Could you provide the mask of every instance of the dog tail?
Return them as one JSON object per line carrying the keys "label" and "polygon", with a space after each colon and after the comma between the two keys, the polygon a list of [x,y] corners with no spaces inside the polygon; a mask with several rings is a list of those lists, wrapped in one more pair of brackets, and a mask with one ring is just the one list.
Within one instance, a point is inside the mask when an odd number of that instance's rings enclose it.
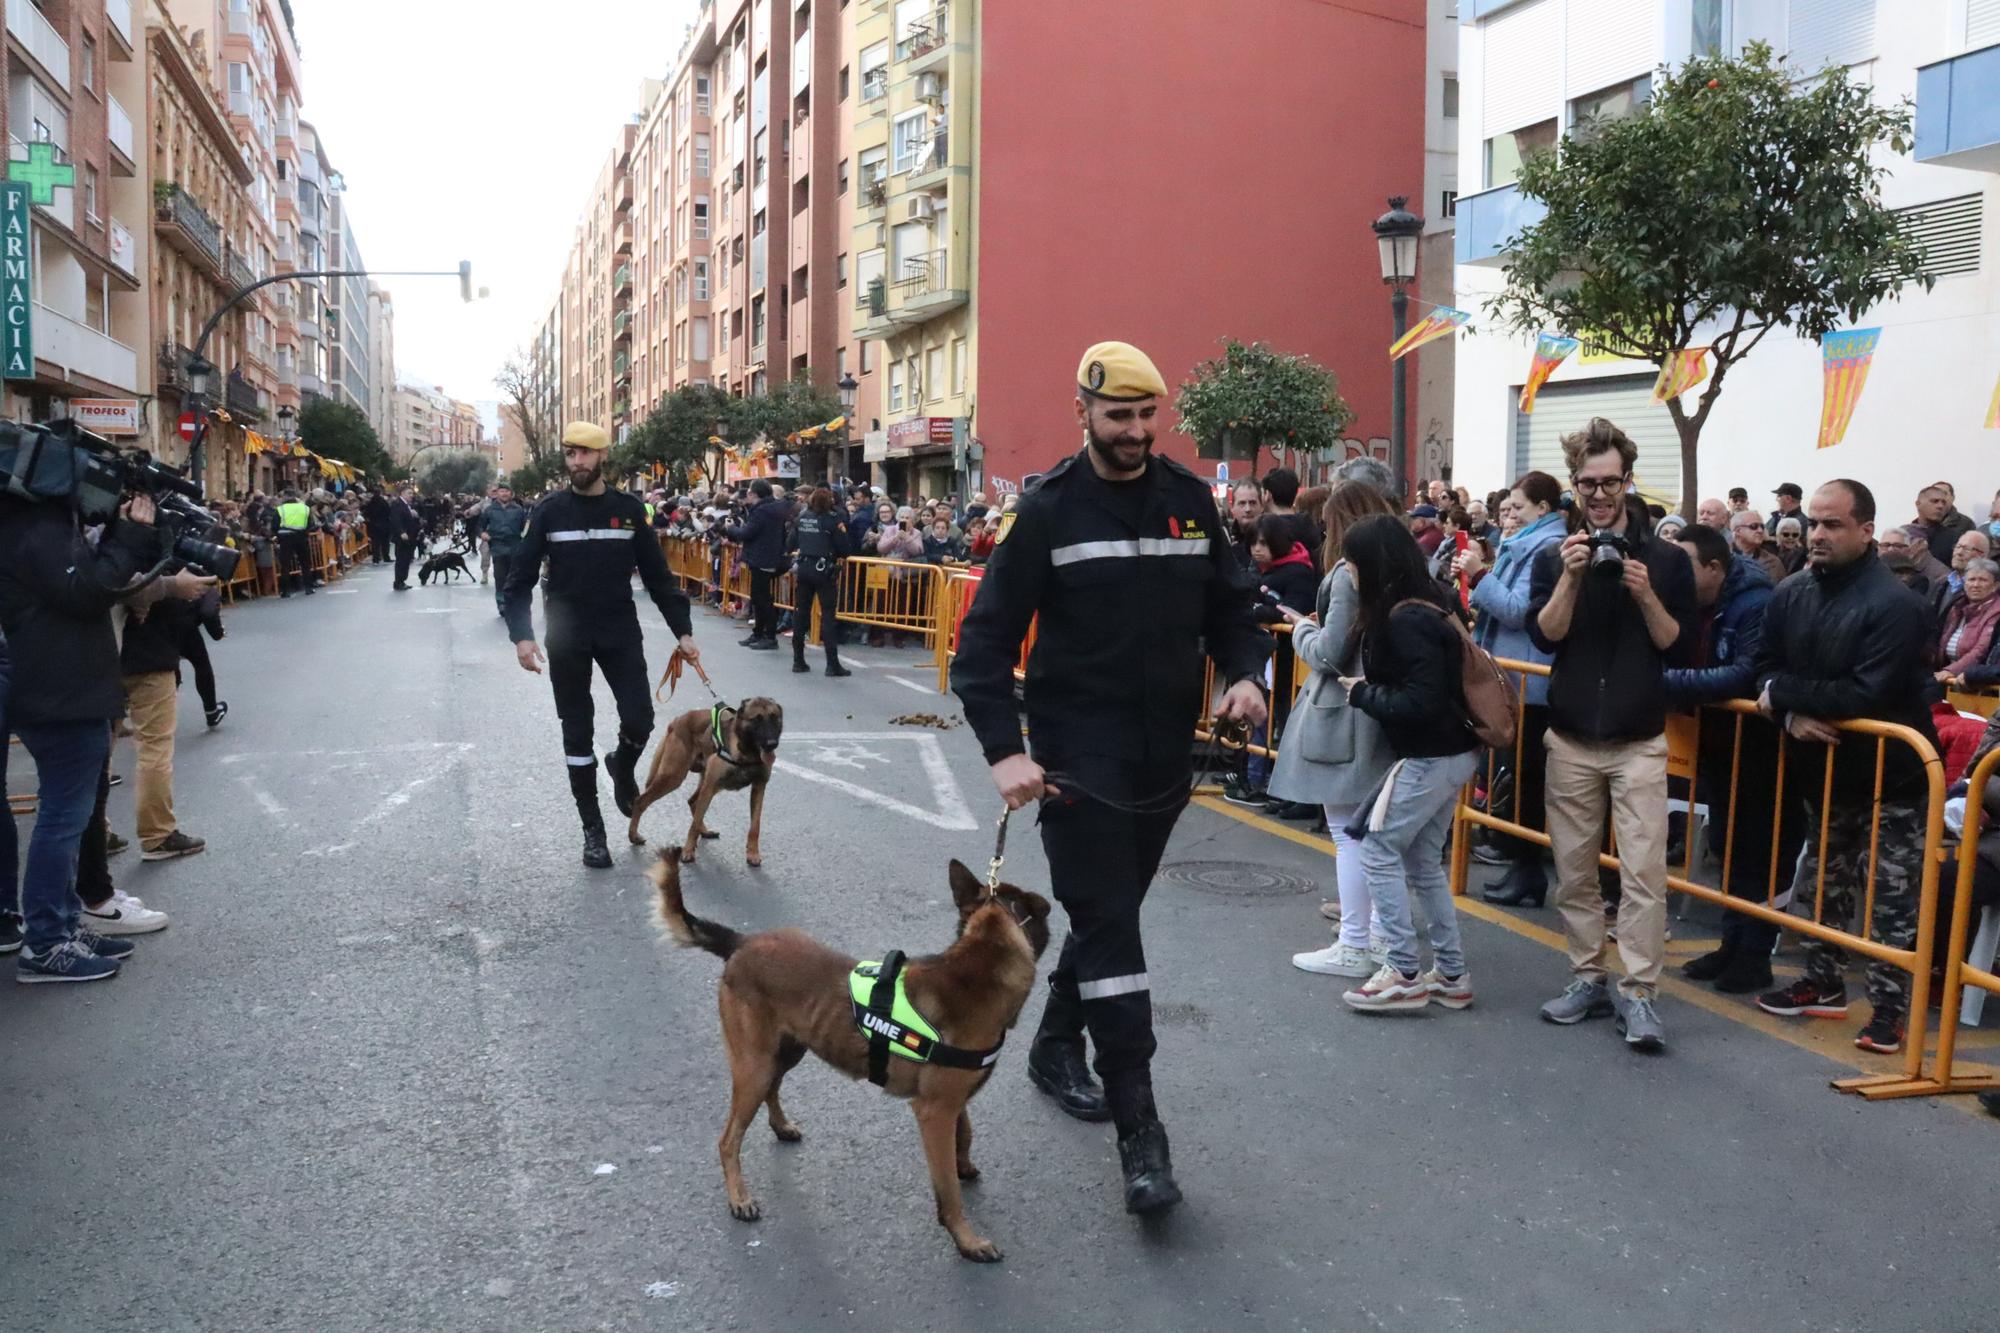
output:
{"label": "dog tail", "polygon": [[661,853],[648,875],[658,892],[657,916],[660,924],[681,947],[700,948],[726,960],[736,952],[744,938],[739,932],[686,911],[681,890],[681,876],[678,850],[670,848]]}

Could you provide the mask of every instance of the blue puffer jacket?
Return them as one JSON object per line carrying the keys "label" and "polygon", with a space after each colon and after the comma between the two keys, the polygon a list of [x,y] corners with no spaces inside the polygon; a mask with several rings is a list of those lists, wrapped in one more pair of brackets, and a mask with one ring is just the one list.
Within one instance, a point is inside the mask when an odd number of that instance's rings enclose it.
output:
{"label": "blue puffer jacket", "polygon": [[[1525,627],[1529,602],[1531,571],[1536,554],[1545,547],[1562,541],[1566,534],[1565,515],[1556,510],[1503,540],[1493,567],[1471,592],[1470,603],[1477,616],[1474,633],[1477,643],[1495,657],[1549,664],[1553,659],[1533,644]],[[1547,704],[1548,677],[1528,676],[1525,682],[1525,702],[1532,705]]]}
{"label": "blue puffer jacket", "polygon": [[1762,645],[1764,611],[1776,588],[1768,572],[1757,562],[1740,554],[1734,556],[1707,628],[1705,665],[1688,668],[1667,668],[1664,675],[1669,707],[1686,711],[1700,704],[1755,696],[1756,660]]}

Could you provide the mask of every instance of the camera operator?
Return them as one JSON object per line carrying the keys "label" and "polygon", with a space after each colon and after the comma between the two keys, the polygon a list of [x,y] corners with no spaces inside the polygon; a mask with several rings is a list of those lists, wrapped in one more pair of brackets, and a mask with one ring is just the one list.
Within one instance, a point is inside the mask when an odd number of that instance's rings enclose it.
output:
{"label": "camera operator", "polygon": [[[1565,1025],[1615,1012],[1628,1047],[1646,1052],[1664,1049],[1665,1039],[1654,1001],[1665,953],[1667,796],[1664,668],[1679,665],[1697,609],[1690,559],[1679,546],[1653,536],[1644,505],[1627,493],[1638,452],[1630,437],[1605,418],[1595,418],[1562,441],[1582,528],[1539,552],[1533,564],[1528,625],[1535,645],[1553,656],[1548,698],[1546,809],[1559,883],[1557,898],[1574,976],[1564,993],[1541,1008],[1544,1020]],[[1615,827],[1622,885],[1616,937],[1626,973],[1615,1000],[1607,987],[1605,916],[1597,872],[1607,800]]]}
{"label": "camera operator", "polygon": [[185,572],[161,578],[131,600],[120,653],[126,703],[137,750],[136,822],[142,860],[150,862],[190,856],[205,850],[205,842],[180,830],[174,811],[172,786],[182,632],[199,624],[197,603],[217,582],[214,578]]}
{"label": "camera operator", "polygon": [[141,494],[121,505],[94,549],[84,540],[76,511],[59,502],[32,502],[0,494],[0,632],[6,633],[12,668],[5,707],[7,728],[17,734],[36,762],[39,804],[23,870],[20,897],[25,933],[16,976],[23,983],[95,981],[115,975],[119,959],[133,951],[129,941],[100,937],[82,928],[75,886],[80,848],[109,753],[111,724],[125,709],[111,612],[132,579],[155,559],[159,544],[153,499]]}

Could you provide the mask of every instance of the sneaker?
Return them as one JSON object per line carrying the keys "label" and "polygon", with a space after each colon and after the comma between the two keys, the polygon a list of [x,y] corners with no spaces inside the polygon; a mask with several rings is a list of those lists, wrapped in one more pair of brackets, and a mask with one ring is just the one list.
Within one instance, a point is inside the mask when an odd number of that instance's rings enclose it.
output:
{"label": "sneaker", "polygon": [[1470,853],[1471,858],[1480,864],[1496,866],[1512,865],[1515,859],[1512,854],[1492,843],[1481,843],[1474,846]]}
{"label": "sneaker", "polygon": [[1298,969],[1317,974],[1361,978],[1370,977],[1378,966],[1364,950],[1337,943],[1324,949],[1292,955],[1292,963]]}
{"label": "sneaker", "polygon": [[1802,976],[1787,989],[1760,994],[1756,1002],[1760,1009],[1779,1016],[1801,1016],[1831,1019],[1843,1018],[1847,1013],[1848,1003],[1843,984],[1823,989],[1819,984]]}
{"label": "sneaker", "polygon": [[106,844],[106,857],[114,857],[129,849],[130,845],[129,841],[114,832],[107,831]]}
{"label": "sneaker", "polygon": [[1401,974],[1391,965],[1385,964],[1360,986],[1344,993],[1342,998],[1351,1007],[1359,1011],[1393,1012],[1412,1011],[1425,1008],[1430,1000],[1430,989],[1418,976]]}
{"label": "sneaker", "polygon": [[1469,973],[1462,973],[1454,977],[1448,977],[1438,969],[1434,968],[1420,976],[1420,982],[1426,986],[1433,1001],[1449,1009],[1462,1010],[1473,1004],[1474,994],[1469,981]]}
{"label": "sneaker", "polygon": [[121,962],[135,952],[136,947],[130,940],[109,938],[84,925],[78,927],[72,936],[73,940],[98,958]]}
{"label": "sneaker", "polygon": [[1855,1040],[1856,1047],[1862,1050],[1885,1054],[1895,1054],[1901,1050],[1905,1034],[1905,1023],[1901,1017],[1877,1009]]}
{"label": "sneaker", "polygon": [[1319,904],[1318,912],[1324,919],[1337,924],[1341,918],[1342,912],[1340,902],[1336,900],[1324,900]]}
{"label": "sneaker", "polygon": [[1235,775],[1231,775],[1223,780],[1221,796],[1226,802],[1237,805],[1261,810],[1270,801],[1267,794],[1250,786],[1247,781]]}
{"label": "sneaker", "polygon": [[22,916],[12,912],[0,911],[0,956],[16,953],[23,947],[24,923]]}
{"label": "sneaker", "polygon": [[1369,956],[1379,965],[1386,965],[1389,947],[1386,937],[1380,934],[1371,934],[1368,949]]}
{"label": "sneaker", "polygon": [[41,954],[25,948],[20,951],[16,972],[16,981],[22,984],[35,984],[96,981],[115,976],[119,970],[119,964],[113,960],[97,956],[74,940],[64,940]]}
{"label": "sneaker", "polygon": [[86,906],[82,913],[83,924],[99,935],[118,936],[152,933],[165,928],[170,923],[167,914],[146,907],[139,899],[115,888],[111,899],[95,908]]}
{"label": "sneaker", "polygon": [[215,708],[205,713],[206,724],[211,729],[219,726],[229,713],[229,706],[226,701],[218,700]]}
{"label": "sneaker", "polygon": [[1617,1029],[1630,1049],[1641,1052],[1656,1053],[1664,1050],[1666,1045],[1663,1025],[1658,1015],[1655,1001],[1650,997],[1625,998],[1621,995],[1615,1000]]}
{"label": "sneaker", "polygon": [[197,854],[205,850],[205,841],[188,835],[178,829],[171,833],[156,846],[142,850],[142,861],[149,862],[169,860]]}
{"label": "sneaker", "polygon": [[1560,996],[1544,1004],[1539,1011],[1542,1020],[1561,1025],[1572,1025],[1586,1020],[1610,1015],[1615,1010],[1607,986],[1601,981],[1593,982],[1580,977],[1572,980]]}

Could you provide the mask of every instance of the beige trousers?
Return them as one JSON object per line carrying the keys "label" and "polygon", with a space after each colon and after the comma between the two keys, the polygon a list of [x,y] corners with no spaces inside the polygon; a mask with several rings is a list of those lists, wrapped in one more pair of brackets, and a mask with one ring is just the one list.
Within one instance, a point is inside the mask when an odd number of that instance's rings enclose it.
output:
{"label": "beige trousers", "polygon": [[173,807],[172,775],[177,714],[177,674],[169,671],[125,676],[124,683],[131,727],[137,747],[136,802],[136,831],[143,850],[152,850],[178,827]]}
{"label": "beige trousers", "polygon": [[1599,742],[1568,736],[1551,727],[1547,734],[1547,821],[1558,878],[1557,901],[1574,974],[1599,983],[1607,978],[1607,935],[1597,860],[1604,838],[1604,812],[1608,800],[1621,866],[1622,896],[1617,915],[1617,944],[1627,975],[1619,990],[1628,997],[1653,996],[1664,964],[1666,923],[1667,743],[1664,735],[1643,741]]}

